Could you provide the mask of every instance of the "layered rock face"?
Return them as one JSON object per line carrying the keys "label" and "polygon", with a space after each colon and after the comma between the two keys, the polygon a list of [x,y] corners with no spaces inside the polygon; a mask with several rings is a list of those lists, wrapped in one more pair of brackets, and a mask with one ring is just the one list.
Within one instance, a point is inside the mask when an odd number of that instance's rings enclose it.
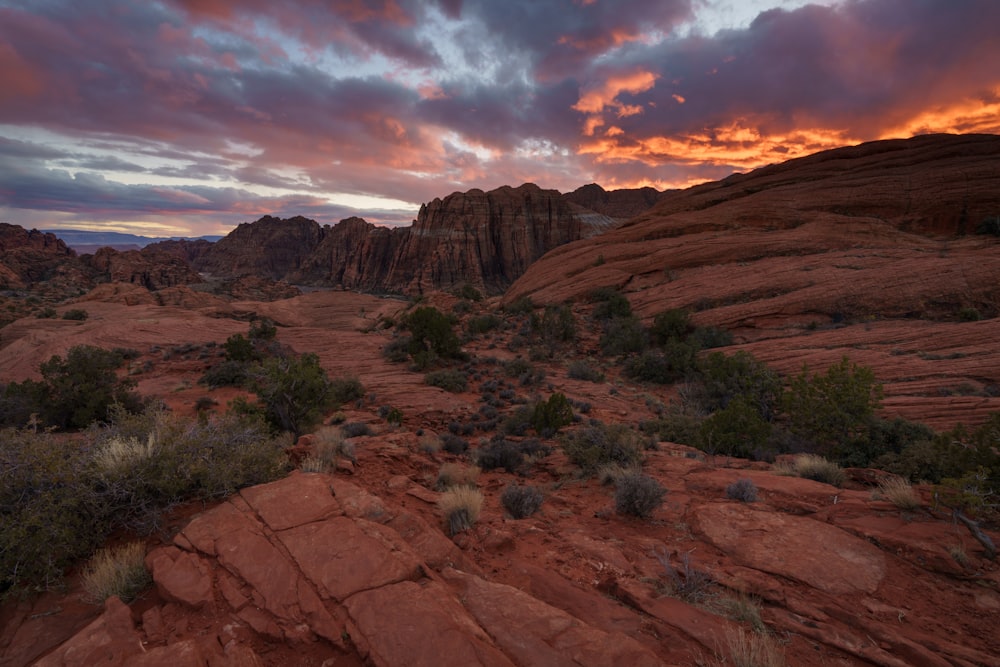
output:
{"label": "layered rock face", "polygon": [[164,288],[201,282],[199,274],[182,258],[154,247],[121,252],[108,248],[102,248],[95,253],[90,261],[91,265],[103,274],[112,282],[137,284],[150,290],[158,290]]}
{"label": "layered rock face", "polygon": [[0,288],[19,288],[54,277],[60,266],[68,262],[72,263],[76,258],[76,253],[54,234],[41,232],[37,230],[26,230],[19,226],[0,222]]}
{"label": "layered rock face", "polygon": [[354,216],[328,228],[301,217],[285,220],[269,217],[239,226],[234,232],[192,259],[195,268],[215,276],[228,277],[253,274],[298,284],[323,285],[371,291],[420,292],[470,283],[491,292],[500,292],[524,272],[529,265],[554,247],[596,234],[616,224],[611,217],[580,206],[554,190],[544,190],[530,183],[516,188],[504,187],[488,192],[477,190],[449,195],[423,206],[412,227],[391,229],[376,226]]}
{"label": "layered rock face", "polygon": [[502,291],[548,250],[585,236],[585,224],[556,190],[543,190],[532,184],[525,184],[517,188],[503,187],[488,193],[478,190],[454,194],[423,206],[417,219],[395,256],[386,285],[390,290],[422,292],[433,288],[470,282],[492,291]]}
{"label": "layered rock face", "polygon": [[315,221],[299,216],[288,219],[265,216],[256,222],[241,224],[194,261],[195,267],[200,271],[219,277],[236,277],[244,275],[252,275],[278,280],[299,269],[321,242],[323,232]]}

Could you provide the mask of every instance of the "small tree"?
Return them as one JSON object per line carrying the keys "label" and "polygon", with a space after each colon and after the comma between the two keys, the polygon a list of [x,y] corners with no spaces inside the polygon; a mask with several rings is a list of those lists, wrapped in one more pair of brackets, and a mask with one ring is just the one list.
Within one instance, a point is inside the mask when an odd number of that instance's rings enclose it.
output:
{"label": "small tree", "polygon": [[807,368],[791,380],[789,388],[783,395],[783,406],[788,415],[790,429],[794,434],[813,443],[822,451],[830,451],[842,444],[865,434],[869,421],[880,404],[883,394],[882,385],[877,382],[871,368],[853,363],[845,356],[838,363],[831,366],[825,374],[810,375]]}
{"label": "small tree", "polygon": [[291,432],[298,436],[314,425],[334,402],[334,388],[319,362],[318,355],[307,353],[297,357],[266,359],[253,383],[254,389],[261,403],[268,422],[278,429]]}
{"label": "small tree", "polygon": [[416,355],[423,352],[432,352],[442,357],[449,358],[455,358],[461,356],[460,342],[452,328],[452,324],[448,317],[432,306],[424,306],[416,309],[407,317],[405,323],[411,334],[409,349],[410,355]]}

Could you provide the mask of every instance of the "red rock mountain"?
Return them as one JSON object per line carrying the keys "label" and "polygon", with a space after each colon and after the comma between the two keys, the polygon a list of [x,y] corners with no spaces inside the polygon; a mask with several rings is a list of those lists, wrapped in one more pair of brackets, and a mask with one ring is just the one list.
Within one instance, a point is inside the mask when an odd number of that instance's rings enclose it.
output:
{"label": "red rock mountain", "polygon": [[37,230],[26,230],[19,226],[0,222],[0,288],[14,289],[53,278],[64,263],[76,261],[76,253],[54,234],[41,232]]}
{"label": "red rock mountain", "polygon": [[555,190],[543,190],[532,183],[515,188],[504,187],[488,192],[474,189],[464,193],[455,193],[422,206],[412,227],[392,229],[378,227],[358,218],[350,218],[328,228],[301,217],[284,220],[268,216],[241,226],[193,259],[194,267],[211,275],[229,277],[251,274],[303,284],[329,285],[372,291],[418,292],[448,288],[468,282],[495,293],[503,290],[545,252],[560,245],[596,234],[616,224],[612,218],[579,205]]}

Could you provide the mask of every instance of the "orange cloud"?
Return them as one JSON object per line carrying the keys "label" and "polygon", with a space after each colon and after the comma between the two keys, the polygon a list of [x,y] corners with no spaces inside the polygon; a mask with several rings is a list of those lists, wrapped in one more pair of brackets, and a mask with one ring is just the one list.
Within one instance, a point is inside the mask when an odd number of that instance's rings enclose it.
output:
{"label": "orange cloud", "polygon": [[1000,86],[982,99],[967,99],[948,105],[944,105],[920,112],[911,118],[882,132],[879,138],[883,139],[909,136],[928,133],[1000,133]]}
{"label": "orange cloud", "polygon": [[598,85],[587,89],[572,108],[583,113],[601,113],[605,107],[620,108],[624,105],[617,101],[617,96],[623,92],[635,94],[649,90],[655,85],[658,75],[648,71],[639,70],[629,74],[613,77]]}

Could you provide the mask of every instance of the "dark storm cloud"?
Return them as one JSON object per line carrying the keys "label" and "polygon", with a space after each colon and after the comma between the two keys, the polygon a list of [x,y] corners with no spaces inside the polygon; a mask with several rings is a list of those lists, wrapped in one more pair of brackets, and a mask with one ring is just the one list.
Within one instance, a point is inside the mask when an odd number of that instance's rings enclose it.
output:
{"label": "dark storm cloud", "polygon": [[[986,0],[846,0],[833,8],[818,6],[764,12],[748,28],[679,37],[679,26],[704,4],[690,0],[289,0],[166,0],[144,3],[121,0],[0,2],[0,188],[0,199],[6,207],[60,211],[207,212],[241,214],[249,207],[295,205],[322,212],[330,193],[368,194],[420,203],[454,190],[529,182],[569,190],[592,180],[611,187],[692,182],[842,144],[910,131],[998,131],[1000,1]],[[26,138],[37,128],[78,143],[76,148]],[[161,185],[123,185],[113,174],[144,174]],[[252,194],[253,187],[300,191],[302,199]],[[204,181],[198,187],[169,185],[178,178]]]}

